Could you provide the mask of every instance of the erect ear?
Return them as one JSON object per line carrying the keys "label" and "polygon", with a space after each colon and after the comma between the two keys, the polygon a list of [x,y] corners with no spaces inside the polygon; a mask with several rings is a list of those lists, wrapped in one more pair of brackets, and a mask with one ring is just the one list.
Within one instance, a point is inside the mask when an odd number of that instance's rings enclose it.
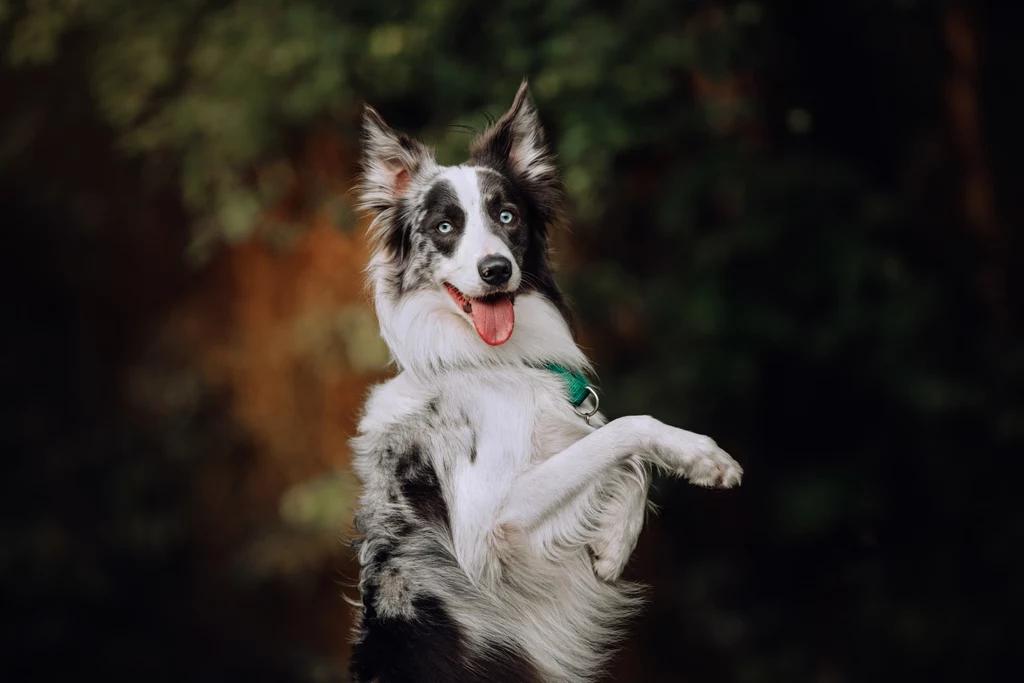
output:
{"label": "erect ear", "polygon": [[471,152],[474,162],[502,166],[506,166],[509,170],[530,183],[553,184],[557,183],[556,168],[545,142],[544,136],[527,83],[524,79],[509,110],[493,125],[484,132],[471,146]]}
{"label": "erect ear", "polygon": [[361,183],[361,201],[363,208],[379,213],[393,207],[408,190],[413,177],[429,165],[435,164],[433,154],[428,147],[404,134],[398,133],[391,129],[376,110],[366,104],[363,116],[363,165]]}

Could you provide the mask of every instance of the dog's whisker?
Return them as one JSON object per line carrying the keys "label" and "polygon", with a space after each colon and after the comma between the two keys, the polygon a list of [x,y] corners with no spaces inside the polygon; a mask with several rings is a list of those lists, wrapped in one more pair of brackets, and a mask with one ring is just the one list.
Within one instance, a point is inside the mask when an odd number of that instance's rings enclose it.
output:
{"label": "dog's whisker", "polygon": [[461,132],[470,134],[475,135],[479,135],[480,131],[474,127],[469,125],[461,124],[451,124],[445,127],[448,130],[455,132]]}

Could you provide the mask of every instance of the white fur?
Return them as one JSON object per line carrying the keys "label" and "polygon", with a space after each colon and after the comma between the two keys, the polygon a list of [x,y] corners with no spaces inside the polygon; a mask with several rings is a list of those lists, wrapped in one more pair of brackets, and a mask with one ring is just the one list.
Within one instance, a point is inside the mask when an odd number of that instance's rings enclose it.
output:
{"label": "white fur", "polygon": [[573,341],[566,322],[554,307],[541,296],[529,293],[518,296],[515,303],[515,325],[511,338],[501,346],[490,346],[483,341],[448,294],[442,290],[412,292],[394,302],[384,287],[378,286],[375,291],[375,300],[382,335],[399,367],[415,375],[429,377],[443,371],[471,367],[491,367],[528,364],[538,366],[555,360],[575,371],[590,371],[590,363]]}

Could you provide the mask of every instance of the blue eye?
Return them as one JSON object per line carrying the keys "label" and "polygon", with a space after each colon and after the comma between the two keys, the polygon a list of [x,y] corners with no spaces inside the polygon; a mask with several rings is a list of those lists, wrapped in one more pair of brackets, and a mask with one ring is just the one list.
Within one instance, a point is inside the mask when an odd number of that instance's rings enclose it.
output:
{"label": "blue eye", "polygon": [[446,221],[438,224],[438,231],[442,233],[450,233],[453,229],[452,224]]}
{"label": "blue eye", "polygon": [[512,222],[513,216],[512,212],[506,210],[499,213],[499,220],[504,224],[508,224]]}

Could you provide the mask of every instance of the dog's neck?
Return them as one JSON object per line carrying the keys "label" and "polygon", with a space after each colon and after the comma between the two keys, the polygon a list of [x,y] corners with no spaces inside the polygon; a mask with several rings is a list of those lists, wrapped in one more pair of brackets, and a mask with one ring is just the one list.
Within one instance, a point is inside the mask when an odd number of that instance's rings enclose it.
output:
{"label": "dog's neck", "polygon": [[515,326],[511,339],[499,346],[491,346],[484,342],[470,325],[453,310],[450,297],[445,292],[423,291],[406,294],[394,299],[378,285],[375,292],[375,302],[382,335],[399,369],[425,378],[452,371],[506,367],[543,366],[552,362],[575,372],[591,373],[590,362],[575,343],[568,325],[555,306],[542,295],[530,292],[517,296],[515,303]]}

